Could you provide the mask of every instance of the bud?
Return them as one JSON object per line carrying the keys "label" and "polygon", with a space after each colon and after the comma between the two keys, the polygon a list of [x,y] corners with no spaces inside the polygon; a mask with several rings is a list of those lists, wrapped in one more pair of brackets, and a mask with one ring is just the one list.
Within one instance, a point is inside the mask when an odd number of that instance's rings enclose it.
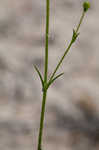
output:
{"label": "bud", "polygon": [[83,3],[83,8],[84,12],[88,12],[87,11],[90,7],[90,2],[86,1]]}

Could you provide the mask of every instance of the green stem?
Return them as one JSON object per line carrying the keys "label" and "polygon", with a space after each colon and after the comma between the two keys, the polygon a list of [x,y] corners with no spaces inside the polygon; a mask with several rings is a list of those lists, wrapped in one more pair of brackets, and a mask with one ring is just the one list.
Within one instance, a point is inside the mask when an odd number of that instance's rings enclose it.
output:
{"label": "green stem", "polygon": [[[59,68],[63,61],[65,57],[69,51],[71,47],[74,42],[71,40],[68,46],[60,60],[55,69],[51,76],[50,81],[49,79],[49,83],[53,78],[55,74]],[[78,34],[78,31],[83,20],[85,14],[84,10],[83,12],[78,25],[76,29],[75,34]]]}
{"label": "green stem", "polygon": [[48,69],[48,43],[49,29],[49,10],[50,8],[49,7],[50,3],[49,5],[49,0],[46,0],[46,29],[45,42],[45,69],[44,78],[44,82],[47,83],[47,79]]}
{"label": "green stem", "polygon": [[77,34],[80,27],[82,22],[85,15],[85,11],[83,11],[83,12],[78,25],[76,29],[76,32]]}
{"label": "green stem", "polygon": [[50,6],[49,8],[50,3],[48,2],[51,0],[46,0],[46,28],[45,43],[45,58],[44,73],[44,85],[43,89],[44,87],[43,92],[42,106],[41,110],[40,125],[39,131],[38,142],[38,150],[42,150],[42,141],[43,131],[44,121],[45,107],[46,102],[47,90],[46,86],[47,84],[48,69],[48,44],[49,30],[49,14]]}
{"label": "green stem", "polygon": [[61,58],[54,71],[51,77],[49,82],[52,80],[55,74],[60,66],[64,59],[64,58],[68,52],[72,44],[72,41],[71,41],[68,47]]}
{"label": "green stem", "polygon": [[43,93],[42,106],[41,111],[40,124],[39,132],[38,143],[38,150],[42,150],[42,142],[43,128],[44,120],[45,108],[46,100],[47,92],[46,89]]}

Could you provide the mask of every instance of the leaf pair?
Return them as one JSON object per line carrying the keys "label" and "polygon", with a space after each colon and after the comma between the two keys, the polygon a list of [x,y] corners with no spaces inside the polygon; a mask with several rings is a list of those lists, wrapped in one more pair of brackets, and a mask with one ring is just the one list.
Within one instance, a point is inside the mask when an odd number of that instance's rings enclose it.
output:
{"label": "leaf pair", "polygon": [[42,86],[42,88],[43,92],[45,88],[46,91],[54,81],[64,74],[65,73],[60,73],[60,74],[52,78],[51,80],[51,77],[46,85],[45,84],[43,78],[38,68],[34,65],[34,67],[39,76]]}
{"label": "leaf pair", "polygon": [[50,80],[49,80],[47,88],[49,88],[50,85],[57,79],[65,73],[60,73],[60,74],[56,76]]}
{"label": "leaf pair", "polygon": [[78,36],[80,34],[78,33],[73,29],[73,34],[72,39],[72,43],[74,43]]}

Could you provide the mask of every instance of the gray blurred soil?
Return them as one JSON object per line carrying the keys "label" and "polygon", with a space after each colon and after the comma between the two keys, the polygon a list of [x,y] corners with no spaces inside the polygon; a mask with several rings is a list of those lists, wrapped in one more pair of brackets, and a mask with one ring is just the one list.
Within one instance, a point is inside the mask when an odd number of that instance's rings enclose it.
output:
{"label": "gray blurred soil", "polygon": [[[2,0],[0,4],[0,150],[37,150],[37,141],[38,135],[41,104],[42,89],[38,78],[33,66],[34,64],[38,66],[41,72],[43,73],[44,57],[45,14],[45,1],[41,0],[24,0],[20,1],[16,0]],[[63,64],[60,68],[59,72],[64,72],[63,77],[56,81],[49,90],[46,108],[43,143],[45,150],[99,150],[99,19],[98,21],[99,13],[99,1],[93,0],[95,1],[90,0],[91,4],[90,10],[86,15],[80,30],[80,35],[76,42],[69,53]],[[68,44],[72,34],[72,30],[77,24],[82,10],[81,5],[84,0],[57,0],[53,1],[51,0],[50,28],[49,41],[49,75],[53,70]]]}

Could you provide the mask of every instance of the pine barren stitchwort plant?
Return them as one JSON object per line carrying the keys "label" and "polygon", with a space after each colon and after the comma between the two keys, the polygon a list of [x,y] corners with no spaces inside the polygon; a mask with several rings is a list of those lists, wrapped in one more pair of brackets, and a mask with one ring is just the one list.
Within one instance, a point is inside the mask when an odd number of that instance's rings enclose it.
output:
{"label": "pine barren stitchwort plant", "polygon": [[49,79],[48,78],[48,44],[49,28],[49,21],[50,5],[50,0],[46,0],[46,26],[45,43],[45,57],[44,72],[44,76],[43,78],[38,68],[35,65],[34,67],[36,70],[38,74],[41,81],[42,87],[43,96],[42,97],[42,106],[41,110],[40,125],[39,131],[38,142],[38,149],[36,150],[43,150],[42,147],[42,140],[43,130],[44,120],[45,108],[47,93],[48,89],[53,82],[58,78],[64,74],[62,73],[61,73],[57,75],[56,74],[56,73],[63,61],[65,57],[69,51],[72,45],[76,40],[79,34],[79,29],[85,15],[85,14],[90,7],[90,3],[87,1],[86,0],[83,4],[83,9],[81,17],[79,22],[76,28],[77,29],[73,29],[73,34],[70,42],[67,48],[62,56],[59,61],[56,67],[51,75]]}

